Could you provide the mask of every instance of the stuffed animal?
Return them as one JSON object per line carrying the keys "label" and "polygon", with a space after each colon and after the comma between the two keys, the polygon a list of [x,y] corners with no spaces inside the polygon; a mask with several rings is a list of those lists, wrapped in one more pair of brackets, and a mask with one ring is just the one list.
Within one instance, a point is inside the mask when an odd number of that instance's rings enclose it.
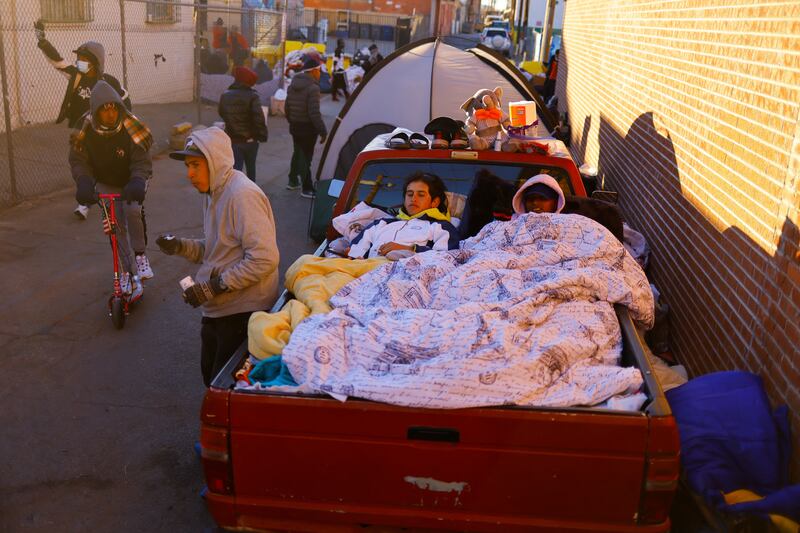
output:
{"label": "stuffed animal", "polygon": [[466,126],[470,147],[475,150],[481,150],[494,149],[497,140],[504,151],[514,151],[515,147],[508,145],[509,138],[505,130],[510,124],[509,116],[503,112],[501,104],[502,90],[499,86],[493,90],[483,89],[478,91],[464,103],[461,107],[467,114]]}

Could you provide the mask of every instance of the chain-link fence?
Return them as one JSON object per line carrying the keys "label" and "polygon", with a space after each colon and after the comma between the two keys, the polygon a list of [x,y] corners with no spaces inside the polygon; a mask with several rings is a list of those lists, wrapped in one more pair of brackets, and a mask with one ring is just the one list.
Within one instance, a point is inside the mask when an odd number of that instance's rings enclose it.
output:
{"label": "chain-link fence", "polygon": [[[163,139],[174,124],[184,121],[199,123],[218,120],[214,104],[231,82],[231,66],[244,63],[260,74],[257,89],[266,105],[282,80],[286,16],[281,5],[272,3],[277,9],[235,8],[220,0],[200,0],[196,3],[165,0],[1,0],[0,5],[0,82],[3,100],[0,109],[0,207],[72,184],[67,161],[70,118],[56,125],[66,93],[73,83],[79,98],[88,99],[90,92],[86,80],[94,73],[80,74],[84,81],[76,80],[76,49],[88,41],[99,42],[104,49],[104,72],[116,78],[129,94],[136,114]],[[41,20],[38,33],[33,25]]]}

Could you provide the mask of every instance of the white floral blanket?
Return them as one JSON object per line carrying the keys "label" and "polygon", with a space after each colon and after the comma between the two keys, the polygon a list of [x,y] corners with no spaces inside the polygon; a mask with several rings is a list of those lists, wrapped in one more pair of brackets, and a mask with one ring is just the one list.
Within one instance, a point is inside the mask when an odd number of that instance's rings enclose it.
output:
{"label": "white floral blanket", "polygon": [[618,394],[634,392],[643,384],[639,369],[616,366],[621,352],[621,334],[612,304],[619,303],[629,307],[633,319],[650,328],[653,321],[653,296],[645,274],[619,241],[595,221],[576,215],[527,214],[506,222],[493,222],[455,251],[423,253],[385,265],[348,284],[331,299],[332,313],[308,317],[294,332],[282,356],[301,391],[322,391],[340,399],[352,396],[398,405],[433,408],[454,408],[497,405],[564,406],[594,405]]}

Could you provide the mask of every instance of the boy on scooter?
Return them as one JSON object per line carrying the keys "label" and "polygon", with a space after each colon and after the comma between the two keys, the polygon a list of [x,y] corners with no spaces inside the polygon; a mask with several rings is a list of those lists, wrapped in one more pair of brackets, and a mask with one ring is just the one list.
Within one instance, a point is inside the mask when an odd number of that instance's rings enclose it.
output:
{"label": "boy on scooter", "polygon": [[76,199],[81,205],[89,205],[96,202],[96,193],[120,193],[123,199],[119,203],[119,241],[123,270],[120,280],[123,292],[135,298],[141,290],[141,283],[135,283],[138,279],[148,279],[154,276],[145,253],[145,230],[142,218],[142,208],[147,188],[147,183],[152,173],[152,163],[149,151],[152,141],[150,130],[126,109],[118,93],[105,81],[98,81],[93,88],[90,100],[90,112],[84,115],[72,136],[69,158],[72,174],[77,186]]}

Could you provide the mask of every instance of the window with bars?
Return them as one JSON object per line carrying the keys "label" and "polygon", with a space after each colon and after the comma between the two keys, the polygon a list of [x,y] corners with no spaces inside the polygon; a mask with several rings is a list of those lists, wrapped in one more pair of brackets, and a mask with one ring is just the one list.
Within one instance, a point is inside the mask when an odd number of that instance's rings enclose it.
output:
{"label": "window with bars", "polygon": [[93,20],[93,0],[39,0],[42,20],[53,23],[82,22],[89,22]]}
{"label": "window with bars", "polygon": [[170,24],[180,22],[180,5],[169,5],[178,1],[176,0],[166,0],[158,3],[154,2],[148,2],[146,12],[146,22],[151,23]]}

